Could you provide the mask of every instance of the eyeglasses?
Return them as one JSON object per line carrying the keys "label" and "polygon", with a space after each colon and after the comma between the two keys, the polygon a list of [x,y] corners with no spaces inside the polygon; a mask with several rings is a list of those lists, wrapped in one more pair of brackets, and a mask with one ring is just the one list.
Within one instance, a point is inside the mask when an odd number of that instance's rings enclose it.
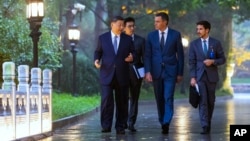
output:
{"label": "eyeglasses", "polygon": [[129,25],[126,27],[131,28],[135,28],[137,26],[133,25]]}

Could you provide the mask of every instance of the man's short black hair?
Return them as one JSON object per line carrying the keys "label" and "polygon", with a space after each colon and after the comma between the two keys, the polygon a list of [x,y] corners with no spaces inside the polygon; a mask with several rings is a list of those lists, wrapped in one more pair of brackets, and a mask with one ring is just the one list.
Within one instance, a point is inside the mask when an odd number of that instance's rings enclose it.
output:
{"label": "man's short black hair", "polygon": [[169,17],[167,13],[163,12],[160,12],[158,13],[154,16],[159,17],[160,17],[164,20],[168,22],[169,21]]}
{"label": "man's short black hair", "polygon": [[203,25],[205,29],[209,29],[210,30],[211,29],[211,25],[208,21],[204,20],[197,22],[196,25]]}
{"label": "man's short black hair", "polygon": [[131,22],[135,23],[135,19],[132,17],[128,17],[124,19],[124,24],[125,26],[127,22]]}
{"label": "man's short black hair", "polygon": [[123,20],[125,19],[121,16],[114,16],[111,20],[111,22],[115,22],[119,20],[125,21]]}

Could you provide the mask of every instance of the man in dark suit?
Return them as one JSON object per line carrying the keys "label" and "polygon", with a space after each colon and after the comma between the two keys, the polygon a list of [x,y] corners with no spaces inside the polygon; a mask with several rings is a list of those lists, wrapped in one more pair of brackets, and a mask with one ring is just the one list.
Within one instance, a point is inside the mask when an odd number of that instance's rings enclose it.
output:
{"label": "man in dark suit", "polygon": [[135,132],[136,132],[136,129],[134,127],[135,122],[136,122],[138,111],[138,103],[141,85],[142,83],[142,78],[138,78],[135,73],[133,66],[143,66],[143,57],[145,45],[145,39],[138,35],[134,34],[135,28],[135,22],[134,18],[130,17],[127,17],[124,21],[124,26],[125,26],[124,30],[125,34],[126,34],[132,37],[135,49],[135,51],[136,59],[135,57],[133,63],[130,64],[130,84],[129,107],[128,128],[130,131]]}
{"label": "man in dark suit", "polygon": [[156,30],[149,33],[146,42],[145,54],[144,59],[145,73],[145,79],[149,82],[153,82],[154,90],[157,106],[158,111],[159,121],[162,126],[162,134],[168,134],[169,130],[169,126],[172,119],[174,110],[173,109],[175,84],[182,80],[184,63],[184,55],[182,41],[180,32],[177,31],[168,27],[169,18],[167,14],[163,12],[159,12],[155,16],[154,22]]}
{"label": "man in dark suit", "polygon": [[211,125],[211,121],[213,113],[214,108],[215,96],[216,83],[219,81],[218,70],[217,66],[225,63],[225,58],[223,49],[221,45],[220,41],[217,40],[209,36],[211,26],[208,21],[200,21],[196,23],[196,30],[199,38],[195,40],[190,43],[189,55],[190,75],[191,78],[190,83],[191,86],[195,86],[195,84],[198,84],[200,96],[199,108],[199,112],[201,125],[203,129],[201,134],[206,134],[210,133]]}
{"label": "man in dark suit", "polygon": [[114,111],[114,102],[113,89],[115,92],[116,115],[116,119],[115,126],[117,134],[125,134],[125,129],[127,124],[128,114],[128,99],[129,77],[129,63],[133,61],[134,55],[134,49],[133,42],[131,37],[123,33],[124,24],[124,20],[121,16],[117,16],[112,19],[111,24],[111,31],[105,33],[99,36],[98,43],[97,47],[94,54],[94,58],[95,62],[94,63],[96,68],[100,68],[101,97],[101,124],[103,133],[111,132],[112,123]]}

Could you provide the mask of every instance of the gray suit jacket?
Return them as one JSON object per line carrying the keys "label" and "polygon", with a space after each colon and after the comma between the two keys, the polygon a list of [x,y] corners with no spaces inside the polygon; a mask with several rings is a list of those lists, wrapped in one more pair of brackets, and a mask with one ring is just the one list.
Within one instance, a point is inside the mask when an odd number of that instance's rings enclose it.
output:
{"label": "gray suit jacket", "polygon": [[[217,40],[211,37],[209,37],[208,45],[209,45],[207,56],[203,53],[202,42],[200,38],[197,39],[190,43],[189,54],[189,58],[190,76],[192,78],[196,78],[196,79],[198,82],[201,78],[202,74],[203,74],[205,70],[207,74],[209,76],[208,78],[210,82],[215,82],[219,81],[218,70],[217,66],[220,65],[224,64],[226,59],[225,58],[224,52],[222,47],[220,41]],[[205,59],[209,59],[209,54],[213,51],[215,55],[214,61],[215,60],[214,64],[211,66],[207,67],[203,62]]]}

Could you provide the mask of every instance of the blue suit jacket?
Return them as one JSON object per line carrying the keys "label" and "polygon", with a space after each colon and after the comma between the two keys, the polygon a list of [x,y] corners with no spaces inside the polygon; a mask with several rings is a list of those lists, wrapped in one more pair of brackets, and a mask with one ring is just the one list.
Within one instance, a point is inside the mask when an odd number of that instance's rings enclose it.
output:
{"label": "blue suit jacket", "polygon": [[99,36],[98,43],[97,47],[94,54],[94,60],[98,59],[99,60],[101,61],[100,76],[100,81],[102,85],[108,85],[110,84],[115,74],[119,84],[120,85],[128,85],[129,83],[129,63],[124,61],[127,56],[128,58],[129,53],[132,53],[134,59],[134,48],[133,44],[132,37],[129,36],[123,33],[122,33],[120,37],[120,41],[117,53],[116,55],[115,53],[112,42],[111,32],[109,31]]}
{"label": "blue suit jacket", "polygon": [[158,30],[152,31],[154,32],[149,33],[146,42],[146,46],[145,50],[144,61],[145,73],[150,72],[153,78],[153,79],[164,78],[176,78],[177,76],[178,75],[183,76],[184,59],[183,44],[182,46],[181,34],[177,31],[170,28],[168,30],[167,38],[163,49],[161,52],[159,34]]}
{"label": "blue suit jacket", "polygon": [[[202,43],[202,42],[200,38],[197,39],[190,43],[189,56],[190,78],[196,78],[197,82],[198,81],[202,78],[201,77],[205,70],[206,71],[208,76],[209,76],[208,79],[210,82],[217,82],[219,79],[217,66],[220,65],[224,64],[226,59],[225,58],[223,49],[220,42],[217,40],[211,37],[209,37],[208,45],[209,45],[208,51],[206,56],[203,52]],[[209,57],[209,53],[212,51],[212,49],[215,54],[215,58],[214,59],[215,61],[213,65],[208,67],[202,62]]]}

